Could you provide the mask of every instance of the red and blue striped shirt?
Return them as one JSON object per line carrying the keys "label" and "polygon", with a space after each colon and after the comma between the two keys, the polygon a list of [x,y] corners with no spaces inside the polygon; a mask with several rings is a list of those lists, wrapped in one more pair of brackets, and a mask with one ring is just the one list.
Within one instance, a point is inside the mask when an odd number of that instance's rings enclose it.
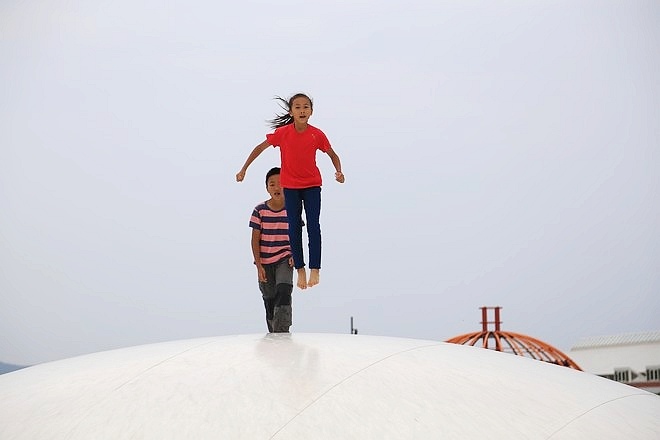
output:
{"label": "red and blue striped shirt", "polygon": [[288,232],[288,225],[286,209],[284,208],[278,211],[271,210],[265,202],[256,206],[253,211],[249,224],[251,228],[261,231],[260,242],[260,254],[261,264],[273,264],[291,256]]}

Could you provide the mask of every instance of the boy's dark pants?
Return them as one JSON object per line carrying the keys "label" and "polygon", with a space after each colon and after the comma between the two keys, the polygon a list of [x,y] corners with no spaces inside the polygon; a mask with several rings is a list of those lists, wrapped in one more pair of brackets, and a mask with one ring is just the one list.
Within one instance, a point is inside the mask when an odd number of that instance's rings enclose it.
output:
{"label": "boy's dark pants", "polygon": [[259,282],[259,288],[262,294],[263,299],[266,312],[266,321],[269,333],[288,332],[292,322],[292,310],[293,270],[289,265],[289,258],[288,257],[276,263],[264,265],[267,282]]}

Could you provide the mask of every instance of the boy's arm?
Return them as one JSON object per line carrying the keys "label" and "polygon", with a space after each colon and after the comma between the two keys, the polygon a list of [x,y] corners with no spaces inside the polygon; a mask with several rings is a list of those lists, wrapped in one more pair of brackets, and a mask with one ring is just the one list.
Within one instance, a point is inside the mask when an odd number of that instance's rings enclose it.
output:
{"label": "boy's arm", "polygon": [[258,280],[261,282],[266,282],[266,274],[260,259],[260,240],[261,232],[259,229],[253,228],[252,230],[251,243],[251,247],[254,260],[258,273]]}
{"label": "boy's arm", "polygon": [[249,155],[245,163],[241,169],[236,175],[236,181],[241,182],[244,178],[247,169],[250,165],[264,150],[271,145],[266,140],[261,143],[255,147]]}
{"label": "boy's arm", "polygon": [[345,178],[342,172],[341,163],[340,159],[336,152],[335,152],[330,146],[326,152],[330,158],[334,166],[336,171],[335,175],[335,179],[340,183],[344,183]]}

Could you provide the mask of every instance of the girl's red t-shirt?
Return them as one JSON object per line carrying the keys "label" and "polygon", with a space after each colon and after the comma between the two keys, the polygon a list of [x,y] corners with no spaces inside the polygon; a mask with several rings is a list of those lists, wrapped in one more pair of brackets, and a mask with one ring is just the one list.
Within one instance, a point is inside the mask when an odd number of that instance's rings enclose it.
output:
{"label": "girl's red t-shirt", "polygon": [[293,123],[275,129],[273,133],[266,135],[267,142],[273,146],[280,148],[281,164],[280,182],[283,188],[298,189],[321,186],[322,180],[320,172],[316,164],[316,151],[328,152],[330,144],[325,134],[319,129],[309,124],[303,132],[297,132]]}

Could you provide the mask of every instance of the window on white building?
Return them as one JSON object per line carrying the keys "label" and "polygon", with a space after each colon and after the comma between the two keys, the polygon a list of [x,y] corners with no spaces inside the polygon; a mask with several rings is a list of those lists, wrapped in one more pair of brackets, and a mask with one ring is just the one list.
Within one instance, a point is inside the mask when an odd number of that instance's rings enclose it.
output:
{"label": "window on white building", "polygon": [[660,366],[651,366],[646,368],[646,372],[647,380],[650,381],[660,381]]}
{"label": "window on white building", "polygon": [[631,382],[633,376],[632,371],[630,368],[616,368],[614,372],[614,380],[620,382],[626,383]]}

